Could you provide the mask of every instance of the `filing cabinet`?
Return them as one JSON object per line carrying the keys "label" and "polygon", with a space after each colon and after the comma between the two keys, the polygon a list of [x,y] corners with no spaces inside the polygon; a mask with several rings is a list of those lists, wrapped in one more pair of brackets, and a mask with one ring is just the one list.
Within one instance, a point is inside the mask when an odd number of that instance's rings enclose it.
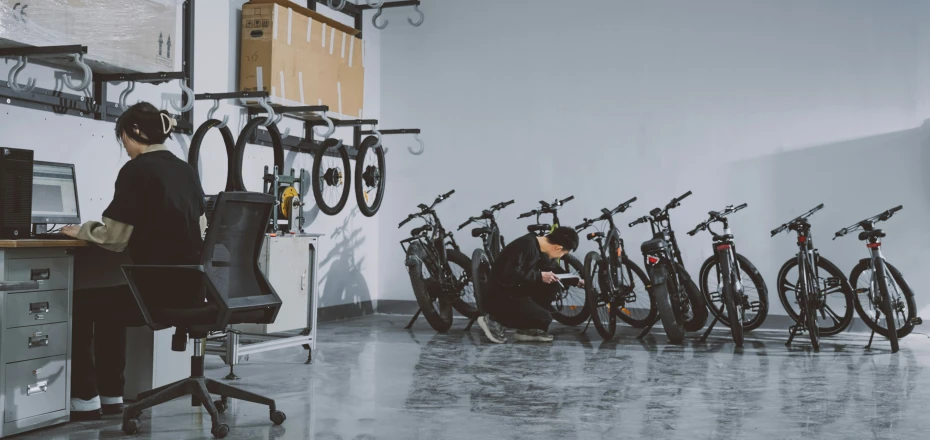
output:
{"label": "filing cabinet", "polygon": [[0,291],[0,411],[3,415],[0,438],[69,421],[70,391],[71,310],[73,258],[64,247],[8,248],[0,245],[0,280],[7,282],[35,281],[38,287],[21,290]]}

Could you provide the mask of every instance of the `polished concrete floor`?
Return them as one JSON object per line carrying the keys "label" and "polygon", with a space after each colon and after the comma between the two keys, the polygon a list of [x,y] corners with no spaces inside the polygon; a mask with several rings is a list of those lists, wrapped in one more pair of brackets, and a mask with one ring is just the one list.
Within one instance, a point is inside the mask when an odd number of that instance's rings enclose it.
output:
{"label": "polished concrete floor", "polygon": [[[314,365],[304,365],[305,353],[299,349],[257,354],[236,370],[243,378],[235,384],[272,396],[289,418],[281,427],[273,427],[262,407],[234,400],[223,418],[232,429],[229,439],[472,439],[603,439],[636,438],[661,439],[848,439],[925,438],[930,429],[930,338],[915,333],[902,341],[901,352],[891,355],[886,341],[877,341],[871,352],[863,349],[869,335],[849,334],[825,339],[820,353],[813,353],[802,336],[791,349],[784,346],[787,331],[751,333],[744,349],[736,349],[724,331],[714,332],[706,343],[696,343],[694,334],[684,346],[667,346],[659,329],[640,343],[628,327],[611,342],[602,342],[596,331],[554,325],[555,344],[492,344],[482,341],[477,326],[467,334],[462,320],[447,334],[435,334],[421,318],[412,331],[403,330],[407,317],[375,316],[322,325]],[[143,415],[143,432],[133,438],[180,439],[209,438],[209,416],[182,398]],[[123,437],[118,418],[109,418],[99,422],[63,425],[18,437],[24,439],[106,439]],[[209,357],[208,376],[220,378],[227,372],[217,357]]]}

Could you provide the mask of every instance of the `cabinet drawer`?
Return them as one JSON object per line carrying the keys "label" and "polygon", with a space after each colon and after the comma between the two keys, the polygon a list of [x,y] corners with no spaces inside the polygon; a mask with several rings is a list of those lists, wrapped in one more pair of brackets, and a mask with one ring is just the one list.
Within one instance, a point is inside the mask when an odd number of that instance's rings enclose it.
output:
{"label": "cabinet drawer", "polygon": [[5,362],[16,362],[64,354],[67,352],[68,322],[62,323],[38,325],[3,330],[2,353]]}
{"label": "cabinet drawer", "polygon": [[12,281],[38,281],[39,290],[55,290],[68,289],[71,281],[71,259],[67,257],[57,257],[53,258],[10,259],[6,261],[6,268],[5,280]]}
{"label": "cabinet drawer", "polygon": [[55,291],[46,291],[11,293],[6,293],[4,309],[4,326],[8,328],[48,323],[64,322],[68,320],[68,290],[57,290]]}
{"label": "cabinet drawer", "polygon": [[6,365],[6,380],[4,422],[9,422],[65,409],[68,407],[67,396],[67,382],[68,378],[66,356],[53,357],[15,363]]}

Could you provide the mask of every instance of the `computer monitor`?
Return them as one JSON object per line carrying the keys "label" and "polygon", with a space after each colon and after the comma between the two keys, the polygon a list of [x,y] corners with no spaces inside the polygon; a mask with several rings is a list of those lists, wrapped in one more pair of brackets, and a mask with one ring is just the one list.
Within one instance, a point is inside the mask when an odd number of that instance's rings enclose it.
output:
{"label": "computer monitor", "polygon": [[37,225],[60,224],[81,224],[74,165],[70,164],[35,161],[33,169],[32,208],[32,223]]}

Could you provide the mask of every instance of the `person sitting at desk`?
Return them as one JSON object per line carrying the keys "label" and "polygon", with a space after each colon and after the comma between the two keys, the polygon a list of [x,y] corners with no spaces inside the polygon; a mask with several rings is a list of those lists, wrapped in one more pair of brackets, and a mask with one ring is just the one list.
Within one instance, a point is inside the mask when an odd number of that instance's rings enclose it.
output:
{"label": "person sitting at desk", "polygon": [[[190,165],[177,157],[163,145],[176,123],[168,113],[144,102],[131,106],[116,121],[116,137],[131,159],[119,171],[112,201],[103,213],[101,222],[90,221],[78,226],[62,227],[63,234],[93,243],[108,250],[120,252],[128,247],[133,264],[170,265],[196,265],[200,263],[204,223],[205,201],[199,177]],[[122,400],[125,378],[127,327],[145,326],[145,321],[128,285],[76,291],[73,299],[71,415],[72,420],[86,420],[99,418],[101,414],[120,414],[123,410]],[[192,274],[191,279],[172,279],[170,288],[159,289],[165,302],[173,307],[188,303],[192,306],[205,301],[198,274]],[[159,286],[166,285],[166,280],[150,279],[135,279],[138,284]],[[192,286],[188,289],[177,289],[178,285]]]}
{"label": "person sitting at desk", "polygon": [[[493,263],[488,284],[488,295],[484,300],[488,314],[479,317],[477,321],[488,339],[496,343],[505,343],[504,327],[517,329],[514,339],[520,341],[552,342],[553,337],[546,332],[552,320],[552,302],[561,285],[555,272],[564,272],[552,261],[563,257],[578,247],[579,239],[574,229],[566,227],[559,227],[543,238],[530,233],[508,244]],[[583,287],[583,280],[575,280],[579,285]]]}

